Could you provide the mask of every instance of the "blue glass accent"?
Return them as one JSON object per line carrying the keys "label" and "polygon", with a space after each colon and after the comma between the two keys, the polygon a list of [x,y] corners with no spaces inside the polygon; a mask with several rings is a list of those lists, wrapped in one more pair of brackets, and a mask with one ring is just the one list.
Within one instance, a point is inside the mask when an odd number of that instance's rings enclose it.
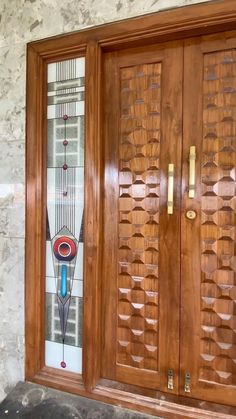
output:
{"label": "blue glass accent", "polygon": [[67,293],[67,265],[62,265],[61,268],[61,284],[60,293],[63,298],[66,297]]}

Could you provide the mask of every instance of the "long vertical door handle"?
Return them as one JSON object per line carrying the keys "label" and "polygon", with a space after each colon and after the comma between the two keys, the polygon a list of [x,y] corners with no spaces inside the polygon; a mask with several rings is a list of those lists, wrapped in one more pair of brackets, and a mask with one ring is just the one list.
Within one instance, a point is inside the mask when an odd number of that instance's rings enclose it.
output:
{"label": "long vertical door handle", "polygon": [[189,157],[189,198],[194,198],[195,196],[195,180],[196,182],[195,175],[195,171],[196,153],[196,148],[195,146],[191,146],[190,148]]}
{"label": "long vertical door handle", "polygon": [[174,164],[169,164],[168,167],[168,187],[167,206],[167,213],[169,214],[173,214],[173,209],[174,201],[173,203],[174,197]]}

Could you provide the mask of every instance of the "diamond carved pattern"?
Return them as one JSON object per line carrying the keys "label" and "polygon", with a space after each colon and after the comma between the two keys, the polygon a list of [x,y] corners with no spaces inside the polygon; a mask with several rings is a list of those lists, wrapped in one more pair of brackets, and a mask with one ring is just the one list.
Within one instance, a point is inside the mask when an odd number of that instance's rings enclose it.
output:
{"label": "diamond carved pattern", "polygon": [[159,169],[160,133],[161,63],[137,66],[121,69],[121,129],[119,153],[119,219],[118,308],[118,327],[117,362],[124,365],[156,371],[158,366],[158,271],[159,249]]}
{"label": "diamond carved pattern", "polygon": [[200,379],[228,385],[236,385],[236,229],[236,186],[235,182],[236,170],[236,50],[231,50],[205,55],[204,64],[203,140],[201,177],[202,185],[202,216],[201,220],[202,256],[201,311],[201,334]]}

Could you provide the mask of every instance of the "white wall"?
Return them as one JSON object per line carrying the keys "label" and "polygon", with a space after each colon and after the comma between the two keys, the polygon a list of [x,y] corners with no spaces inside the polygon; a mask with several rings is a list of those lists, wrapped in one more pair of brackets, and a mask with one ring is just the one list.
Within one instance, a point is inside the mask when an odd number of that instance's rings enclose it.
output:
{"label": "white wall", "polygon": [[24,227],[24,199],[25,185],[24,176],[25,154],[25,83],[26,61],[26,43],[34,40],[40,39],[90,26],[156,11],[172,7],[184,6],[196,3],[202,3],[208,0],[62,0],[0,0],[0,145],[1,149],[0,156],[0,402],[17,381],[24,378]]}

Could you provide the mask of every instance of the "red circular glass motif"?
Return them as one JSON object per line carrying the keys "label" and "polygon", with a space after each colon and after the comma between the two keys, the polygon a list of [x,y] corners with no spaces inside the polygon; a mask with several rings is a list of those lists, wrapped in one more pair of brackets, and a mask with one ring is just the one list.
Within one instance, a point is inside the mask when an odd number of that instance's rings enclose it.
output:
{"label": "red circular glass motif", "polygon": [[68,243],[64,242],[62,242],[58,247],[58,252],[62,257],[66,257],[70,255],[71,253],[71,247]]}
{"label": "red circular glass motif", "polygon": [[66,236],[63,236],[58,238],[55,242],[53,246],[53,251],[56,258],[61,261],[70,261],[75,257],[77,250],[75,242],[70,238]]}
{"label": "red circular glass motif", "polygon": [[61,365],[62,368],[66,368],[66,364],[63,360],[60,365]]}

